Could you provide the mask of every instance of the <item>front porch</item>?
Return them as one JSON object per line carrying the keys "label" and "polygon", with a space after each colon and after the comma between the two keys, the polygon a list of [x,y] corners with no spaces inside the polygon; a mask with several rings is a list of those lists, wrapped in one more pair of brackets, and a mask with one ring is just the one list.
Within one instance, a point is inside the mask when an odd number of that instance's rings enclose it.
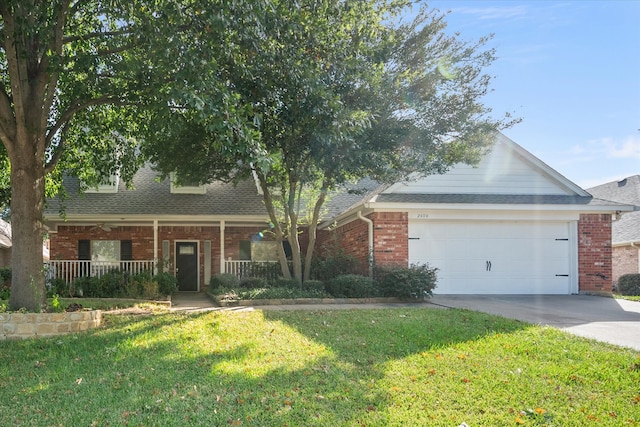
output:
{"label": "front porch", "polygon": [[[162,263],[152,260],[121,261],[117,262],[101,261],[67,260],[51,260],[44,262],[44,272],[48,284],[59,278],[69,285],[81,277],[100,277],[107,273],[115,271],[126,272],[132,275],[143,273],[157,274]],[[267,261],[233,260],[229,259],[221,261],[222,273],[232,274],[241,279],[247,277],[262,277],[266,279],[273,279],[274,272],[278,267],[278,261]],[[176,274],[165,265],[164,270]]]}

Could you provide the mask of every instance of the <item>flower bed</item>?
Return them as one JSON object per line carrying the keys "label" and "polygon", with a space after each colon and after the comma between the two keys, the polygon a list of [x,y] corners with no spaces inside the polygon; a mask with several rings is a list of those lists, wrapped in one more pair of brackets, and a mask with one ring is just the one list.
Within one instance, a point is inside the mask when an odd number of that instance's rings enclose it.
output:
{"label": "flower bed", "polygon": [[0,340],[53,336],[83,331],[100,326],[102,319],[102,311],[98,310],[56,313],[0,313]]}

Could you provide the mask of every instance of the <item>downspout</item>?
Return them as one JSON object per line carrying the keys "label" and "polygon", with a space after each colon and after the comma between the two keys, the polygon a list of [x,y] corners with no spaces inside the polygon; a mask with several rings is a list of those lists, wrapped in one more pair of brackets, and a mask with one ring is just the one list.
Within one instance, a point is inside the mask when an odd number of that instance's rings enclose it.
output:
{"label": "downspout", "polygon": [[362,211],[358,211],[357,214],[359,219],[367,223],[368,225],[368,259],[369,273],[369,277],[373,278],[374,254],[374,244],[373,225],[373,221],[370,219],[362,215]]}
{"label": "downspout", "polygon": [[153,244],[154,262],[154,274],[158,274],[158,262],[159,258],[158,249],[158,220],[156,219],[154,220],[153,221],[153,226],[154,240]]}
{"label": "downspout", "polygon": [[226,228],[225,224],[225,220],[221,220],[220,223],[220,273],[226,273],[225,268],[225,228]]}

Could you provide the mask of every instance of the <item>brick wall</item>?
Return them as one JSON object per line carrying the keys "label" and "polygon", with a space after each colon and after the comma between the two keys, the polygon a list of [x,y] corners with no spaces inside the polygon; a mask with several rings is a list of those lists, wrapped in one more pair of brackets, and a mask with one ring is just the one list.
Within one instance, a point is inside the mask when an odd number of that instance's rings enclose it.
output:
{"label": "brick wall", "polygon": [[625,274],[636,274],[640,272],[639,255],[640,247],[634,247],[630,246],[626,246],[614,247],[612,251],[613,276],[613,282],[617,283],[619,277]]}
{"label": "brick wall", "polygon": [[[408,265],[408,214],[404,212],[376,212],[366,216],[373,221],[374,247],[374,260],[377,265]],[[368,224],[364,221],[358,219],[329,232],[319,233],[318,241],[321,254],[328,255],[340,248],[347,254],[353,256],[366,266],[368,262]]]}
{"label": "brick wall", "polygon": [[610,293],[612,289],[612,258],[611,235],[611,214],[581,214],[578,224],[578,237],[579,289],[580,293]]}
{"label": "brick wall", "polygon": [[378,212],[372,214],[371,218],[374,222],[374,257],[376,265],[395,265],[408,266],[408,214],[405,212]]}

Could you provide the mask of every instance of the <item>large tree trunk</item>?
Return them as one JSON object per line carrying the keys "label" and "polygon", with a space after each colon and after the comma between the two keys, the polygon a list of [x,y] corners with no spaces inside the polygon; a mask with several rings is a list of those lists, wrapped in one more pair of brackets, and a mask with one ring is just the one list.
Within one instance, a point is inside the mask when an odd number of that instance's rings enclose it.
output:
{"label": "large tree trunk", "polygon": [[324,185],[316,202],[309,227],[309,240],[305,258],[304,276],[302,280],[306,281],[310,279],[312,261],[317,237],[317,228],[320,216],[321,209],[326,199],[327,189]]}
{"label": "large tree trunk", "polygon": [[[15,154],[11,159],[11,188],[12,194],[11,203],[12,251],[12,282],[9,306],[13,310],[24,308],[30,311],[39,311],[46,305],[46,298],[42,256],[43,230],[42,220],[43,216],[45,176],[42,157],[37,154],[38,150],[27,150]],[[18,144],[21,148],[38,145],[34,142],[27,141],[22,144]]]}

